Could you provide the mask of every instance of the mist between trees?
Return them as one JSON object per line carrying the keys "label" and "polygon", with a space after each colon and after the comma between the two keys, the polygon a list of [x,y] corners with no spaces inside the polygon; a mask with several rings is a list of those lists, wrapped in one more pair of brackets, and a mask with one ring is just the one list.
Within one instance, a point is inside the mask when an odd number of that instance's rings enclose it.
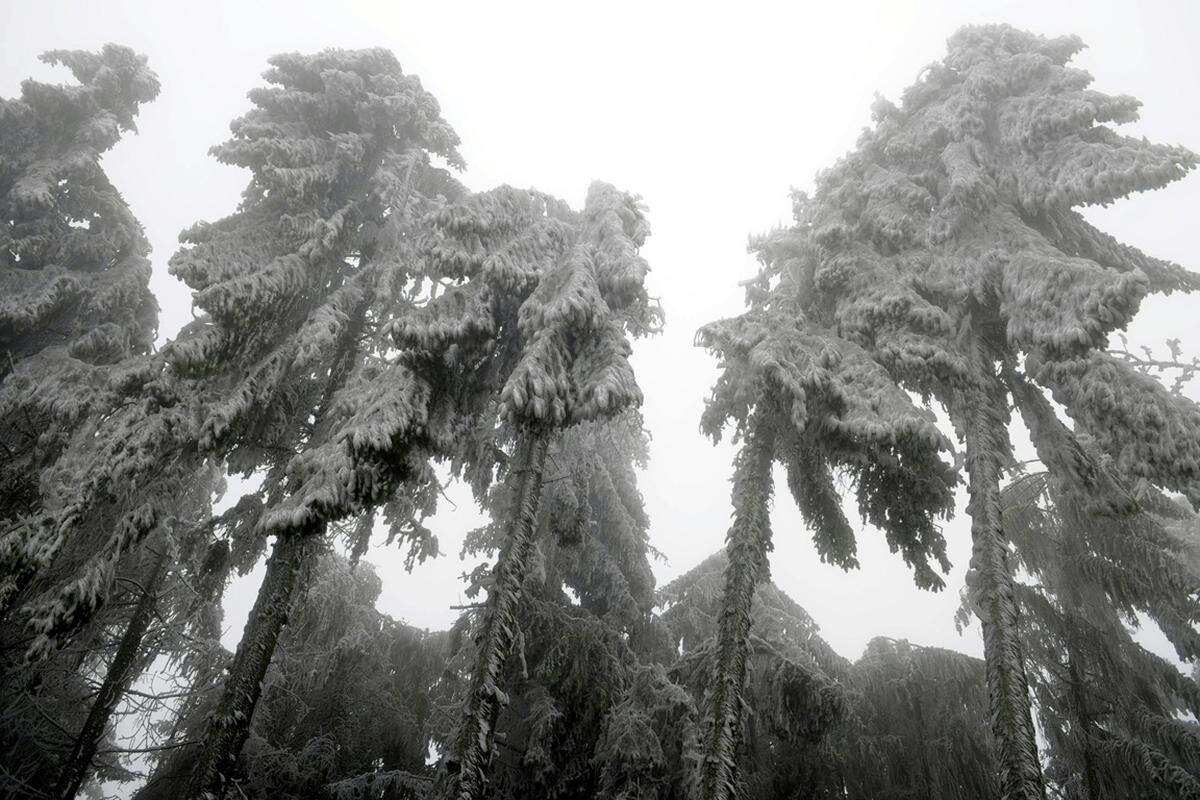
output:
{"label": "mist between trees", "polygon": [[[74,74],[73,84],[23,83],[20,96],[0,103],[0,795],[17,798],[402,798],[694,798],[1033,799],[1200,798],[1200,692],[1191,669],[1200,656],[1200,408],[1185,392],[1200,365],[1176,338],[1158,350],[1131,348],[1122,333],[1147,295],[1200,290],[1200,275],[1121,243],[1088,223],[1079,209],[1165,186],[1197,167],[1195,153],[1117,132],[1137,117],[1138,100],[1100,93],[1071,61],[1083,43],[995,25],[963,28],[895,104],[879,97],[857,146],[793,198],[793,222],[751,241],[760,265],[740,316],[706,324],[695,338],[720,364],[700,429],[736,444],[728,545],[672,582],[656,587],[654,533],[637,482],[650,454],[630,345],[666,324],[646,285],[650,211],[626,188],[593,182],[580,208],[534,189],[465,187],[457,136],[432,95],[384,49],[276,55],[214,158],[251,174],[240,203],[225,218],[186,229],[169,271],[192,290],[195,319],[159,349],[146,236],[100,162],[161,89],[148,60],[122,45],[44,55]],[[881,535],[925,591],[961,591],[960,625],[981,622],[984,659],[879,635],[854,662],[833,651],[808,613],[770,581],[776,466],[824,562],[856,569],[858,535]],[[447,476],[466,485],[491,522],[466,534],[462,551],[485,562],[464,578],[468,602],[449,631],[417,630],[376,610],[386,576],[362,560],[376,535],[405,550],[408,569],[440,554],[434,522]],[[266,560],[260,588],[235,653],[220,646],[226,586]],[[972,550],[965,587],[951,586],[943,526],[965,484]],[[1139,625],[1159,629],[1185,669],[1137,643]],[[1014,457],[1010,426],[1027,430],[1037,458]],[[254,479],[237,502],[221,501],[228,475]],[[852,495],[863,525],[845,516]]]}

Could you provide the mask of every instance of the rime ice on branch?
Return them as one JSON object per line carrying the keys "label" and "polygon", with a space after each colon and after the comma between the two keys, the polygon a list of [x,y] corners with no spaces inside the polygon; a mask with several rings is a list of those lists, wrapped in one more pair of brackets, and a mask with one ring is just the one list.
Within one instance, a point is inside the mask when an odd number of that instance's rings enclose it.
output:
{"label": "rime ice on branch", "polygon": [[[1010,798],[1041,798],[1044,792],[1017,629],[1017,607],[1000,519],[999,476],[1011,461],[1007,432],[1009,384],[998,367],[1025,368],[1118,463],[1122,472],[1200,501],[1200,409],[1103,352],[1109,335],[1129,322],[1146,292],[1196,289],[1200,277],[1113,240],[1087,223],[1077,208],[1164,186],[1196,167],[1194,153],[1121,135],[1107,125],[1134,120],[1138,101],[1090,90],[1091,76],[1066,64],[1082,45],[1073,37],[1048,39],[1001,26],[965,28],[950,39],[947,58],[928,67],[897,106],[881,99],[856,149],[818,177],[815,194],[795,196],[795,224],[768,237],[759,247],[767,267],[749,292],[751,309],[743,318],[706,327],[700,337],[726,361],[727,375],[763,374],[767,393],[741,391],[745,379],[723,378],[715,391],[710,419],[734,418],[746,439],[735,485],[735,524],[730,540],[729,662],[713,684],[705,797],[727,797],[732,790],[740,675],[747,601],[766,549],[764,495],[749,488],[770,479],[767,464],[776,448],[754,443],[798,428],[812,437],[841,431],[846,425],[797,417],[827,393],[858,395],[871,413],[883,408],[871,393],[890,392],[903,409],[910,391],[941,402],[965,443],[975,545],[969,582],[972,603],[983,624],[995,734],[1000,747],[1001,790]],[[899,492],[894,478],[856,482],[863,516],[886,530],[899,523],[906,529],[947,508],[950,483],[932,484],[941,471],[921,468],[924,490]],[[801,505],[817,528],[825,557],[851,553],[826,471],[807,468],[792,479]],[[931,421],[925,434],[904,419],[921,416],[904,410],[851,435],[857,448],[880,442],[922,449],[888,458],[881,469],[936,463]],[[879,376],[847,392],[836,383],[822,351],[861,352],[856,361]],[[832,337],[846,345],[802,344],[799,376],[764,343],[781,334]],[[767,312],[777,315],[762,333],[743,333]],[[903,552],[912,535],[893,538]],[[849,467],[863,470],[861,455]]]}

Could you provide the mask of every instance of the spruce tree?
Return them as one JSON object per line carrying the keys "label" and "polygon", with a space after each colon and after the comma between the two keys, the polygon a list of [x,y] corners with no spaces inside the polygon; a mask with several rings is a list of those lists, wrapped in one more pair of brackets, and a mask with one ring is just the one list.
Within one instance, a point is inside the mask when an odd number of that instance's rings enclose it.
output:
{"label": "spruce tree", "polygon": [[1031,714],[1008,547],[1003,537],[999,492],[1002,471],[1011,461],[1006,400],[1012,390],[998,367],[1024,359],[1031,378],[1053,393],[1079,427],[1113,458],[1122,473],[1200,501],[1200,409],[1104,351],[1107,336],[1129,322],[1146,292],[1195,289],[1200,279],[1176,265],[1146,256],[1091,227],[1077,210],[1081,206],[1110,203],[1132,192],[1160,188],[1197,165],[1191,152],[1120,135],[1104,123],[1134,120],[1138,101],[1088,90],[1091,76],[1066,64],[1082,44],[1074,37],[1048,39],[1001,26],[967,27],[951,38],[947,58],[928,67],[898,107],[881,99],[874,108],[875,127],[863,133],[857,149],[820,175],[814,195],[795,197],[796,224],[779,235],[780,247],[796,254],[786,277],[804,317],[852,342],[886,370],[887,383],[935,399],[945,407],[965,447],[974,549],[968,579],[970,602],[983,627],[993,730],[998,746],[1002,797],[1042,798],[1044,791]]}
{"label": "spruce tree", "polygon": [[527,292],[517,311],[518,348],[507,361],[512,368],[491,376],[501,387],[491,411],[478,425],[485,431],[501,426],[503,439],[513,442],[506,473],[513,486],[504,516],[506,531],[481,622],[471,686],[454,743],[446,757],[439,795],[468,800],[481,796],[493,754],[494,725],[507,697],[502,688],[504,669],[519,634],[517,615],[534,546],[546,455],[556,432],[580,422],[609,417],[641,401],[629,361],[628,334],[643,334],[657,325],[657,312],[643,287],[647,266],[637,252],[649,230],[637,200],[601,182],[590,186],[583,211],[577,212],[532,195],[505,190],[445,211],[444,238],[434,251],[444,273],[466,281],[465,286],[431,301],[429,314],[441,324],[415,336],[472,335],[472,308],[496,309],[491,298]]}
{"label": "spruce tree", "polygon": [[37,569],[40,554],[30,544],[25,523],[44,511],[40,479],[88,417],[109,411],[116,402],[107,388],[113,363],[150,351],[157,327],[157,305],[149,290],[149,246],[138,222],[103,170],[99,160],[133,125],[141,104],[154,100],[160,84],[143,57],[126,47],[110,44],[99,52],[51,51],[42,60],[69,68],[79,84],[61,85],[25,80],[20,98],[0,100],[0,454],[0,617],[12,608],[29,575]]}
{"label": "spruce tree", "polygon": [[148,289],[148,246],[142,228],[103,170],[99,159],[127,132],[136,130],[134,121],[141,105],[153,100],[160,90],[157,76],[146,66],[146,58],[123,46],[108,43],[100,52],[50,51],[41,56],[46,63],[68,67],[79,85],[60,85],[25,80],[19,99],[0,100],[0,317],[0,382],[25,360],[48,351],[54,354],[40,369],[66,369],[66,358],[89,364],[108,364],[152,347],[157,321],[157,306]]}
{"label": "spruce tree", "polygon": [[[637,487],[635,468],[645,460],[647,438],[637,412],[627,411],[608,421],[584,422],[565,431],[550,447],[528,573],[515,617],[517,630],[514,654],[500,675],[507,701],[497,713],[487,797],[500,798],[594,797],[601,793],[604,764],[621,729],[612,727],[613,711],[637,676],[667,644],[662,627],[653,622],[654,587],[647,536],[648,522]],[[466,637],[488,607],[466,613],[455,627],[454,673],[462,676],[451,697],[454,704],[470,699],[480,644]],[[491,524],[471,533],[464,546],[470,552],[495,552],[503,546],[507,531],[506,518],[514,485],[500,483],[488,498],[496,513]],[[490,578],[490,570],[483,566],[473,575],[469,595],[478,596]],[[455,747],[457,730],[444,729],[442,746]]]}
{"label": "spruce tree", "polygon": [[1005,531],[1014,544],[1016,561],[1031,578],[1015,585],[1022,612],[1022,638],[1031,666],[1031,683],[1047,745],[1047,780],[1066,798],[1200,797],[1200,727],[1194,721],[1200,709],[1200,691],[1191,677],[1134,641],[1130,630],[1150,619],[1165,635],[1185,664],[1200,662],[1200,637],[1194,627],[1200,619],[1200,575],[1186,558],[1200,536],[1194,512],[1145,484],[1132,483],[1114,471],[1114,462],[1086,435],[1078,436],[1059,420],[1045,397],[1019,375],[1011,375],[1015,400],[1037,443],[1044,471],[1022,476],[1003,489]]}
{"label": "spruce tree", "polygon": [[238,213],[216,223],[198,225],[184,235],[188,245],[172,259],[172,270],[195,290],[195,304],[207,313],[168,350],[171,367],[199,387],[203,412],[193,443],[202,453],[220,452],[236,471],[273,466],[278,500],[265,509],[257,531],[276,537],[262,586],[205,735],[188,796],[221,795],[246,737],[266,671],[295,593],[321,552],[329,523],[363,512],[420,471],[421,459],[413,453],[423,436],[428,388],[411,371],[387,358],[386,324],[403,309],[411,282],[420,279],[420,261],[412,245],[414,226],[431,207],[460,188],[446,172],[431,165],[431,154],[457,164],[456,137],[439,115],[437,104],[386,50],[330,51],[273,57],[267,87],[251,92],[255,108],[233,124],[233,139],[213,151],[221,161],[251,169],[253,177]]}
{"label": "spruce tree", "polygon": [[813,320],[802,304],[812,250],[791,245],[785,231],[756,243],[763,270],[746,292],[751,309],[739,317],[703,327],[697,339],[719,357],[722,372],[705,413],[702,428],[716,440],[729,419],[735,423],[735,440],[740,441],[733,477],[734,521],[727,538],[727,565],[714,668],[705,701],[704,759],[699,792],[705,799],[734,797],[737,793],[736,756],[740,741],[755,589],[768,576],[767,555],[771,547],[769,511],[775,461],[786,465],[788,487],[810,528],[822,559],[846,568],[856,567],[854,530],[844,516],[835,483],[838,471],[853,480],[862,517],[883,531],[893,552],[900,551],[921,588],[941,589],[943,582],[934,565],[946,571],[945,543],[934,520],[952,509],[954,473],[939,455],[948,445],[929,411],[915,405],[867,350]]}
{"label": "spruce tree", "polygon": [[[839,730],[845,726],[851,698],[847,678],[850,665],[826,643],[810,615],[768,579],[755,585],[741,699],[745,709],[745,730],[731,756],[738,763],[740,796],[748,798],[800,797],[841,797],[836,754],[831,747]],[[670,631],[672,650],[679,654],[670,665],[669,675],[685,687],[699,708],[708,698],[707,685],[720,655],[729,555],[721,550],[660,590],[658,598],[663,607],[662,619]],[[694,797],[710,774],[703,760],[709,742],[696,742],[682,797]]]}
{"label": "spruce tree", "polygon": [[915,645],[905,641],[876,636],[847,673],[849,696],[847,722],[835,735],[836,771],[841,796],[858,800],[889,798],[919,800],[986,800],[999,797],[995,781],[997,766],[988,728],[988,701],[985,687],[983,662],[958,652]]}
{"label": "spruce tree", "polygon": [[[405,774],[415,784],[428,784],[425,762],[432,733],[433,688],[445,666],[445,632],[429,633],[392,620],[374,607],[383,583],[369,564],[352,565],[345,557],[330,553],[320,557],[279,641],[245,747],[239,758],[239,792],[247,798],[300,798],[353,795],[355,786],[382,785],[389,777],[397,784]],[[195,739],[203,734],[206,715],[219,695],[219,676],[213,674],[202,686],[207,703],[191,710],[171,744],[183,745],[169,752],[166,763],[137,795],[140,800],[177,797],[196,753]]]}
{"label": "spruce tree", "polygon": [[[5,647],[0,650],[0,765],[4,771],[4,791],[26,797],[22,783],[42,787],[54,796],[74,797],[92,776],[101,781],[124,773],[125,744],[116,740],[114,730],[125,720],[161,703],[157,698],[139,692],[131,701],[126,691],[145,674],[157,657],[183,658],[195,636],[204,635],[197,600],[203,589],[204,551],[200,541],[207,543],[211,521],[211,498],[222,477],[212,469],[179,496],[173,524],[158,526],[116,566],[109,598],[63,647],[34,662],[21,661],[36,633],[13,621],[0,628]],[[52,586],[69,583],[96,554],[84,546],[68,548],[42,578]]]}

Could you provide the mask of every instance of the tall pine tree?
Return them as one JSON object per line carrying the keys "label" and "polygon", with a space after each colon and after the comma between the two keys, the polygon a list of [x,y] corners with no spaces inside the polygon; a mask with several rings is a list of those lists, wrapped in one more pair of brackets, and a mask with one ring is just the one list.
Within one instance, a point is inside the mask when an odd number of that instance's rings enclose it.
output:
{"label": "tall pine tree", "polygon": [[721,437],[725,423],[732,419],[740,446],[735,462],[733,482],[734,521],[727,538],[728,563],[715,662],[705,702],[705,755],[699,792],[705,800],[734,797],[737,793],[736,756],[742,735],[743,697],[756,586],[768,576],[767,555],[771,548],[769,509],[773,484],[772,467],[778,461],[786,465],[789,490],[811,529],[821,559],[849,569],[857,565],[854,529],[844,516],[835,483],[837,471],[853,480],[863,518],[884,531],[892,552],[899,551],[913,569],[917,585],[938,590],[944,584],[934,565],[946,571],[945,543],[934,520],[952,509],[955,475],[939,454],[948,447],[930,412],[915,405],[867,350],[814,321],[803,304],[813,250],[792,244],[784,231],[756,244],[764,269],[748,289],[749,312],[702,328],[697,340],[719,356],[722,372],[705,412],[703,427],[714,439]]}
{"label": "tall pine tree", "polygon": [[[502,386],[498,403],[481,424],[490,430],[502,425],[502,437],[514,443],[506,472],[513,486],[504,515],[506,530],[482,617],[470,688],[455,741],[447,756],[439,794],[464,800],[481,797],[492,758],[496,720],[507,698],[502,688],[505,667],[519,633],[517,615],[534,547],[546,457],[555,433],[576,423],[605,418],[641,402],[630,364],[628,336],[646,333],[658,323],[657,309],[647,296],[644,284],[647,265],[637,252],[649,231],[637,200],[603,183],[592,184],[581,212],[535,198],[535,215],[529,216],[530,196],[505,190],[446,212],[445,238],[437,250],[445,271],[467,279],[465,288],[432,307],[441,318],[457,321],[454,331],[469,326],[471,302],[489,308],[490,298],[523,286],[529,293],[517,310],[518,347],[508,371],[497,376]],[[488,240],[497,248],[493,257],[480,247]]]}
{"label": "tall pine tree", "polygon": [[1009,376],[1017,405],[1035,437],[1044,471],[1022,476],[1002,490],[1005,531],[1015,545],[1014,556],[1031,580],[1015,584],[1022,611],[1022,638],[1031,666],[1031,683],[1047,748],[1047,778],[1064,797],[1091,800],[1102,798],[1200,797],[1200,692],[1191,676],[1134,641],[1130,631],[1149,619],[1163,632],[1185,664],[1200,662],[1200,638],[1194,626],[1200,621],[1200,575],[1186,557],[1200,541],[1197,517],[1189,509],[1145,484],[1132,483],[1114,471],[1114,462],[1086,435],[1076,436],[1056,415],[1044,396],[1018,375]]}
{"label": "tall pine tree", "polygon": [[19,99],[0,100],[0,454],[0,616],[18,602],[26,581],[43,560],[38,547],[30,542],[24,522],[43,513],[42,471],[54,462],[87,417],[110,411],[116,401],[108,388],[113,363],[151,350],[157,326],[157,305],[149,290],[149,246],[139,223],[100,165],[101,158],[134,124],[140,105],[156,98],[160,84],[143,57],[123,46],[109,44],[99,52],[51,51],[42,60],[69,68],[79,84],[59,85],[26,80]]}
{"label": "tall pine tree", "polygon": [[876,126],[863,134],[857,149],[819,177],[815,195],[795,197],[796,224],[779,235],[780,247],[797,254],[786,271],[799,313],[852,342],[886,370],[887,383],[940,401],[965,443],[974,547],[968,582],[972,607],[982,621],[994,734],[999,746],[1002,796],[1041,799],[1044,791],[1031,714],[1008,548],[1003,537],[999,496],[1001,472],[1011,462],[1006,399],[1011,391],[998,366],[1024,358],[1033,380],[1047,388],[1124,473],[1200,500],[1200,410],[1104,351],[1108,334],[1128,323],[1147,291],[1188,290],[1200,284],[1195,275],[1117,242],[1089,225],[1076,209],[1163,186],[1195,167],[1196,157],[1188,151],[1119,135],[1104,123],[1134,120],[1138,101],[1088,90],[1091,76],[1066,64],[1082,45],[1075,37],[1048,39],[1001,26],[966,27],[951,39],[946,60],[929,66],[898,107],[880,99],[874,109]]}
{"label": "tall pine tree", "polygon": [[413,247],[414,227],[431,206],[460,188],[445,171],[431,165],[431,154],[457,165],[456,136],[440,117],[436,102],[385,50],[335,51],[277,56],[265,76],[271,85],[250,93],[256,108],[233,124],[233,139],[213,151],[224,162],[249,168],[253,176],[238,213],[216,223],[199,225],[184,235],[187,246],[172,259],[172,270],[195,290],[195,304],[207,313],[168,350],[172,369],[197,385],[203,412],[193,445],[204,453],[221,452],[236,471],[270,467],[274,501],[264,512],[257,532],[276,537],[259,595],[206,732],[189,794],[222,794],[246,737],[267,668],[296,591],[322,548],[329,523],[360,513],[418,472],[423,462],[412,453],[423,436],[428,388],[411,371],[387,359],[386,323],[406,305],[412,282],[420,280],[420,262]]}

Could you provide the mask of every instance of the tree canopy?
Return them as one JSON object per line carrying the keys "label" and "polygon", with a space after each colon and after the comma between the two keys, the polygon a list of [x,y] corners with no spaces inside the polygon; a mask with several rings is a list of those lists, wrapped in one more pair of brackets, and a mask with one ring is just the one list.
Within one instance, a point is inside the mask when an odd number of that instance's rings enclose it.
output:
{"label": "tree canopy", "polygon": [[[750,242],[759,264],[739,315],[705,324],[695,336],[719,370],[699,426],[706,437],[732,440],[731,521],[722,552],[668,570],[638,481],[652,454],[634,343],[664,326],[650,283],[649,213],[640,196],[595,180],[578,206],[534,188],[468,186],[458,138],[434,96],[384,48],[277,54],[212,157],[249,178],[228,216],[186,228],[168,269],[191,293],[193,321],[160,345],[147,237],[102,164],[160,88],[144,57],[121,45],[46,54],[74,83],[23,82],[19,98],[0,99],[0,795],[23,798],[95,796],[109,782],[142,800],[284,797],[299,800],[712,800],[797,798],[881,800],[1200,798],[1200,407],[1188,394],[1199,363],[1173,338],[1162,357],[1125,336],[1147,295],[1198,290],[1200,276],[1093,228],[1085,209],[1165,186],[1198,166],[1194,152],[1117,132],[1137,118],[1138,100],[1100,93],[1071,61],[1083,43],[988,25],[963,28],[895,104],[879,97],[856,147],[792,197],[792,221]],[[797,603],[774,580],[792,566],[771,562],[776,467],[823,563],[858,568],[860,536],[879,535],[923,591],[947,589],[949,519],[965,486],[972,548],[957,623],[981,622],[984,658],[878,634],[853,661],[822,638],[826,596]],[[469,601],[447,631],[421,630],[384,612],[382,597],[449,540],[480,565],[461,579]],[[252,575],[257,593],[233,653],[221,644],[226,596],[235,578]],[[473,531],[447,530],[439,511],[447,481],[464,484],[488,522]],[[372,566],[377,545],[402,547],[404,570]],[[1016,460],[1014,426],[1026,431],[1037,458]],[[1160,635],[1174,652],[1156,652],[1142,631]],[[245,494],[225,499],[233,475]]]}

